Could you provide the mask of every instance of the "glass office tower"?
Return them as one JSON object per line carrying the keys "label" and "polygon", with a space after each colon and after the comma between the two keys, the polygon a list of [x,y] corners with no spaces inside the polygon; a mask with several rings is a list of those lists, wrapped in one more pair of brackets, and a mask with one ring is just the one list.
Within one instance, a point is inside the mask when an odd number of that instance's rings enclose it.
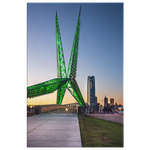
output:
{"label": "glass office tower", "polygon": [[93,106],[95,106],[97,103],[97,97],[95,97],[95,77],[93,76],[89,77],[91,76],[88,76],[87,83],[87,101],[88,105]]}

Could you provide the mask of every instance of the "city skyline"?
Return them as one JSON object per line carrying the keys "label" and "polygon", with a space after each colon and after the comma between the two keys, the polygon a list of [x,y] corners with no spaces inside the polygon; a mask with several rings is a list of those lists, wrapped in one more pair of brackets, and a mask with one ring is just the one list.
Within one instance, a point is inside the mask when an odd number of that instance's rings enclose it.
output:
{"label": "city skyline", "polygon": [[[72,47],[78,15],[80,5],[82,5],[81,12],[81,22],[79,44],[79,49],[77,66],[77,80],[82,94],[86,103],[87,101],[87,77],[92,75],[95,76],[95,89],[98,103],[104,102],[105,94],[109,99],[114,97],[114,102],[117,102],[119,104],[123,104],[123,3],[114,3],[110,4],[100,3],[96,4],[92,3],[88,4],[88,3],[81,4],[81,3],[70,4],[40,3],[27,3],[27,48],[28,58],[27,62],[28,70],[28,82],[27,86],[29,86],[55,78],[57,76],[57,72],[56,68],[57,64],[56,55],[56,45],[55,22],[55,15],[57,10],[62,40],[63,52],[64,50],[65,63],[68,64],[70,56],[70,52]],[[27,99],[27,103],[32,105],[41,104],[56,104],[56,91],[54,93],[38,97],[37,98]],[[62,104],[71,103],[76,101],[71,95],[67,90]]]}

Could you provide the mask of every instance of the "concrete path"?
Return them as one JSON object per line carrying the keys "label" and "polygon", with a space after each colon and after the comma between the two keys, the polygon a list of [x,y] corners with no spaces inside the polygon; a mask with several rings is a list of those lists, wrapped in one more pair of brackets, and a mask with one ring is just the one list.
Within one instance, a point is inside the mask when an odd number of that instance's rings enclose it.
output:
{"label": "concrete path", "polygon": [[39,114],[41,115],[37,115],[30,117],[27,118],[27,147],[82,147],[80,133],[79,125],[78,120],[78,116],[75,114],[68,114],[70,115],[64,114]]}

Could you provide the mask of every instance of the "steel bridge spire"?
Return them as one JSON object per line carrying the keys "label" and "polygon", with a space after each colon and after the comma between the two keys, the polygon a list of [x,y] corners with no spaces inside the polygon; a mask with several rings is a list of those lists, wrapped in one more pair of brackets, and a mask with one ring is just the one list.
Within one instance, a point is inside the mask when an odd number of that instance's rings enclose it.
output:
{"label": "steel bridge spire", "polygon": [[[65,61],[63,51],[61,38],[59,25],[58,21],[57,10],[56,13],[55,21],[56,27],[56,43],[57,59],[57,77],[60,78],[66,78],[66,72]],[[61,104],[66,90],[67,84],[67,83],[58,88],[57,93],[57,104]]]}
{"label": "steel bridge spire", "polygon": [[80,8],[78,19],[77,25],[74,38],[73,43],[70,59],[67,73],[67,77],[71,79],[68,81],[68,85],[67,88],[69,91],[78,102],[81,105],[85,105],[85,102],[84,101],[81,93],[77,83],[75,79],[76,77],[77,62],[78,54],[79,39],[80,29],[80,25],[81,21],[80,18],[81,10],[81,5]]}
{"label": "steel bridge spire", "polygon": [[57,91],[57,99],[56,103],[60,105],[62,102],[66,89],[66,87],[69,91],[81,106],[84,106],[85,104],[84,100],[81,93],[77,83],[75,79],[76,77],[77,63],[78,53],[79,39],[80,27],[81,19],[80,21],[81,9],[81,5],[80,7],[79,14],[77,24],[74,38],[73,43],[70,59],[67,72],[66,74],[66,69],[64,56],[61,38],[59,25],[57,11],[56,12],[55,22],[56,28],[56,44],[57,62],[57,78],[35,85],[31,86],[27,88],[27,99],[28,97],[30,98],[54,92],[56,89]]}

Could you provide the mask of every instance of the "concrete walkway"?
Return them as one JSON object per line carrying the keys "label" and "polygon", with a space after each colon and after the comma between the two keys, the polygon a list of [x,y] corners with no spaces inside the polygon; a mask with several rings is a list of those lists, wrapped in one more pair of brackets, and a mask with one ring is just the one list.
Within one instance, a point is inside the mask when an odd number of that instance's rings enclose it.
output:
{"label": "concrete walkway", "polygon": [[64,114],[39,114],[41,115],[37,115],[30,117],[27,118],[27,147],[82,147],[80,133],[79,125],[78,120],[78,116],[75,114],[68,114],[70,115]]}

